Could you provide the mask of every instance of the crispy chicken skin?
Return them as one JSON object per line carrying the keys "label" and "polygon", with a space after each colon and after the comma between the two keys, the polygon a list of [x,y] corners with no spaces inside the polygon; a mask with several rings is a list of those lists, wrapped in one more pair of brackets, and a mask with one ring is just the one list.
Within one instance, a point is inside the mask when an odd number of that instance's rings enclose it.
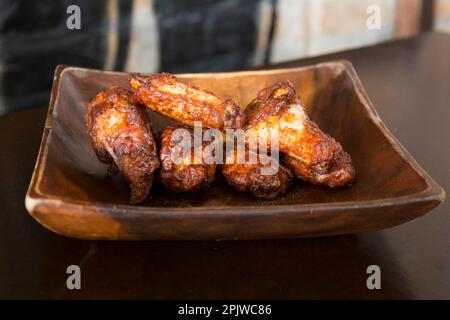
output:
{"label": "crispy chicken skin", "polygon": [[233,100],[229,99],[222,99],[211,93],[178,81],[176,77],[167,73],[162,73],[157,75],[147,76],[136,74],[132,74],[130,78],[131,87],[134,92],[136,100],[154,111],[185,124],[193,126],[195,121],[201,121],[203,126],[209,128],[214,128],[222,130],[226,128],[236,129],[244,127],[246,120],[245,114]]}
{"label": "crispy chicken skin", "polygon": [[249,192],[254,196],[261,199],[272,199],[285,192],[288,188],[292,180],[293,175],[289,169],[281,165],[280,164],[275,174],[263,174],[262,169],[270,167],[270,163],[266,164],[261,164],[259,156],[258,158],[254,155],[258,162],[254,163],[249,162],[250,153],[255,153],[247,148],[245,151],[246,163],[239,163],[238,158],[238,152],[235,150],[234,154],[227,156],[221,172],[227,183],[232,186],[237,190],[241,192]]}
{"label": "crispy chicken skin", "polygon": [[[201,150],[197,148],[197,150],[194,149],[194,132],[192,128],[184,125],[169,126],[162,132],[160,142],[160,152],[159,152],[161,163],[160,178],[161,182],[167,189],[178,192],[192,192],[207,188],[215,179],[216,169],[216,165],[215,160],[209,163],[205,163],[203,155],[209,149],[206,149],[210,142],[203,141],[202,145],[200,146]],[[177,143],[182,143],[183,137],[172,135],[176,129],[183,129],[188,131],[191,138],[190,146],[191,146],[189,154],[184,155],[176,150]],[[198,163],[195,163],[194,152],[198,152]],[[178,154],[180,162],[174,159]]]}
{"label": "crispy chicken skin", "polygon": [[118,87],[112,87],[109,89],[98,93],[89,104],[87,109],[86,122],[93,149],[101,162],[109,165],[109,174],[114,173],[118,168],[122,173],[125,179],[129,184],[131,193],[130,204],[140,203],[146,199],[151,188],[155,170],[159,168],[159,162],[157,152],[150,125],[150,121],[144,107],[136,104],[131,91]]}
{"label": "crispy chicken skin", "polygon": [[[283,163],[294,172],[296,177],[314,184],[324,185],[334,188],[349,184],[354,180],[355,172],[350,156],[346,153],[338,142],[320,130],[318,126],[308,118],[305,109],[290,82],[286,81],[278,83],[260,91],[257,96],[246,109],[248,120],[248,125],[245,132],[247,141],[255,141],[260,137],[268,134],[270,128],[279,136],[279,151],[285,154],[283,158]],[[266,138],[269,143],[271,140]]]}

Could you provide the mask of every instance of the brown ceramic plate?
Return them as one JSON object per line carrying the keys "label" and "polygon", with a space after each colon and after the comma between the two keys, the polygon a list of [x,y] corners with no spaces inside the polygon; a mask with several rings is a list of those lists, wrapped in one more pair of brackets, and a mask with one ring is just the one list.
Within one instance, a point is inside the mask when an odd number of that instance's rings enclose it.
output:
{"label": "brown ceramic plate", "polygon": [[[261,71],[181,75],[180,78],[225,97],[233,97],[242,107],[251,101],[259,90],[281,80],[290,80],[309,109],[310,116],[323,130],[336,138],[351,155],[357,172],[357,179],[352,187],[335,190],[295,181],[285,195],[274,200],[258,200],[246,194],[238,193],[219,178],[211,188],[202,192],[190,194],[172,193],[155,184],[149,197],[143,204],[136,206],[128,205],[129,194],[127,185],[119,175],[111,178],[106,176],[106,167],[98,161],[90,145],[84,122],[86,104],[99,91],[113,85],[128,87],[128,74],[59,66],[56,70],[49,109],[37,162],[26,198],[26,207],[33,217],[48,229],[66,236],[88,239],[249,239],[331,235],[361,232],[391,227],[421,216],[439,204],[445,197],[444,190],[423,170],[385,127],[368,98],[351,64],[345,61],[336,61],[302,68]],[[152,113],[152,124],[157,129],[163,128],[169,121],[165,118]]]}

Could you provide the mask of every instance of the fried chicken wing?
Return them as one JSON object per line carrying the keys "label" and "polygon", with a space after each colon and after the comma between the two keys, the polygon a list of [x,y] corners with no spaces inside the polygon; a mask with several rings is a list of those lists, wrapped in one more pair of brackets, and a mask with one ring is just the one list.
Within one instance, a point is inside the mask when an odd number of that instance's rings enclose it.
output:
{"label": "fried chicken wing", "polygon": [[[203,141],[196,147],[194,143],[194,130],[190,127],[183,125],[177,126],[169,126],[161,133],[160,148],[160,157],[161,163],[160,178],[162,183],[167,189],[178,192],[191,192],[206,188],[215,180],[216,166],[214,148],[208,148],[212,142]],[[205,153],[210,151],[211,161],[205,161]],[[188,152],[183,154],[183,143],[188,142],[186,146]],[[176,130],[185,130],[181,131],[176,132]]]}
{"label": "fried chicken wing", "polygon": [[136,104],[130,91],[117,87],[111,87],[110,89],[100,92],[89,104],[87,109],[86,122],[93,149],[101,162],[109,165],[109,173],[114,173],[118,168],[122,173],[125,179],[129,184],[131,193],[130,203],[134,204],[144,201],[147,197],[151,188],[154,172],[159,166],[158,156],[150,125],[150,121],[144,107]]}
{"label": "fried chicken wing", "polygon": [[130,83],[137,101],[156,112],[188,125],[193,126],[195,121],[200,121],[204,127],[211,128],[216,128],[222,130],[226,128],[236,129],[241,128],[245,125],[246,119],[245,113],[236,104],[232,99],[222,99],[211,93],[178,81],[176,77],[167,73],[148,76],[137,74],[132,74],[130,78]]}
{"label": "fried chicken wing", "polygon": [[279,151],[285,154],[282,161],[288,168],[292,169],[296,177],[307,181],[311,183],[325,185],[333,188],[343,186],[352,182],[355,176],[355,171],[350,157],[336,140],[321,131],[317,125],[309,119],[302,104],[293,87],[289,82],[280,82],[259,92],[255,100],[250,103],[246,110],[249,123],[245,133],[247,141],[257,141],[261,139],[270,145],[270,140],[267,136],[273,134],[277,135],[279,139]]}
{"label": "fried chicken wing", "polygon": [[[248,192],[257,198],[266,199],[272,199],[285,192],[288,188],[292,180],[293,176],[289,169],[277,163],[277,166],[273,166],[272,173],[268,169],[274,164],[268,161],[261,163],[261,158],[253,151],[246,149],[245,154],[239,161],[239,152],[235,149],[233,153],[227,155],[224,165],[222,167],[222,174],[228,184],[232,186],[237,190],[241,192]],[[249,161],[252,158],[257,161]],[[263,172],[265,168],[268,172]]]}

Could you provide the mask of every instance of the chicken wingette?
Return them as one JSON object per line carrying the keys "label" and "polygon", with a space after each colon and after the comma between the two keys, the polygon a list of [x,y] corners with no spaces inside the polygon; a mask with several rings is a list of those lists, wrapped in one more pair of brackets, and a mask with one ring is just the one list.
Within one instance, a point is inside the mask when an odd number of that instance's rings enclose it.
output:
{"label": "chicken wingette", "polygon": [[307,115],[303,105],[289,81],[278,83],[260,91],[255,99],[247,106],[246,111],[248,119],[248,125],[245,132],[246,141],[266,141],[270,150],[270,135],[278,137],[278,148],[282,154],[282,163],[292,170],[297,178],[316,184],[324,185],[334,188],[349,184],[354,180],[355,172],[350,156],[344,151],[340,143],[322,131]]}
{"label": "chicken wingette", "polygon": [[242,128],[245,124],[246,120],[245,114],[233,100],[220,98],[212,93],[205,91],[188,84],[178,81],[176,77],[167,73],[163,73],[155,75],[147,76],[139,74],[132,74],[130,78],[130,84],[137,101],[156,112],[187,125],[193,126],[195,121],[201,122],[203,127],[223,130],[227,128],[234,129]]}
{"label": "chicken wingette", "polygon": [[152,185],[154,173],[160,164],[158,159],[157,152],[150,125],[149,117],[144,108],[136,103],[131,92],[119,87],[111,87],[110,89],[98,93],[89,104],[87,109],[86,122],[93,149],[101,162],[109,165],[109,174],[113,173],[119,169],[130,186],[131,195],[129,201],[133,204],[143,202],[147,197]]}

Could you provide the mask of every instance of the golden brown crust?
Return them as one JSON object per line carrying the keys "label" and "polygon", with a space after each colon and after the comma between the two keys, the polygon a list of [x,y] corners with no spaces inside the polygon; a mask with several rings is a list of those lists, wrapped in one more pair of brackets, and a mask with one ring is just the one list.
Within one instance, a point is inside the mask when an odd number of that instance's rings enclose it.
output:
{"label": "golden brown crust", "polygon": [[249,192],[254,196],[261,199],[272,199],[283,193],[285,193],[289,186],[292,180],[292,174],[289,169],[288,169],[279,164],[278,170],[273,174],[263,174],[262,169],[270,167],[270,163],[266,164],[262,164],[259,159],[259,157],[255,157],[258,161],[255,163],[249,163],[250,152],[254,154],[254,152],[246,149],[246,157],[247,163],[238,163],[238,154],[235,149],[233,156],[226,157],[226,161],[222,168],[222,174],[228,184],[232,186],[237,190],[241,192]]}
{"label": "golden brown crust", "polygon": [[336,188],[351,184],[353,182],[355,175],[355,171],[351,162],[351,157],[343,150],[337,153],[332,161],[326,161],[314,166],[308,166],[306,165],[296,158],[287,155],[283,156],[281,162],[295,174],[296,178],[318,185],[325,185],[332,188]]}
{"label": "golden brown crust", "polygon": [[246,110],[249,121],[246,130],[246,139],[256,141],[258,136],[265,135],[269,128],[277,132],[279,139],[279,151],[287,155],[282,162],[295,172],[296,177],[315,184],[322,184],[331,187],[339,187],[351,183],[356,175],[349,155],[343,150],[341,145],[334,139],[320,130],[316,124],[309,119],[303,106],[292,85],[288,82],[280,82],[270,87],[263,89],[252,102]]}
{"label": "golden brown crust", "polygon": [[209,128],[214,128],[222,130],[226,128],[230,128],[234,129],[241,128],[246,124],[246,118],[245,113],[230,99],[224,100],[211,93],[178,81],[176,77],[167,73],[157,74],[158,75],[147,76],[136,74],[132,74],[130,78],[130,84],[135,96],[136,100],[154,111],[188,125],[193,126],[196,121],[202,122],[202,126]]}
{"label": "golden brown crust", "polygon": [[[161,147],[159,152],[161,164],[160,177],[161,182],[167,189],[178,192],[192,192],[207,188],[215,180],[216,166],[215,162],[208,164],[204,162],[203,154],[209,143],[204,141],[198,154],[200,158],[200,163],[194,163],[194,133],[191,127],[180,125],[178,126],[169,126],[162,132],[160,142]],[[181,163],[177,163],[174,158],[176,155],[176,147],[177,143],[173,140],[173,134],[176,129],[185,129],[190,134],[191,140],[191,153],[186,162]],[[176,142],[182,142],[181,138]]]}
{"label": "golden brown crust", "polygon": [[296,95],[295,91],[292,85],[289,81],[284,81],[275,84],[267,88],[262,89],[257,95],[257,97],[249,104],[245,110],[247,117],[249,127],[260,122],[265,120],[268,116],[274,116],[286,110],[288,104],[287,102],[292,100]]}
{"label": "golden brown crust", "polygon": [[131,194],[130,203],[138,203],[143,201],[147,198],[152,184],[154,172],[159,166],[156,148],[151,129],[149,117],[142,106],[136,104],[130,91],[117,87],[112,87],[109,89],[98,93],[89,104],[87,109],[86,122],[93,149],[100,161],[109,165],[109,173],[114,173],[118,168],[122,173],[125,179],[129,182]]}

